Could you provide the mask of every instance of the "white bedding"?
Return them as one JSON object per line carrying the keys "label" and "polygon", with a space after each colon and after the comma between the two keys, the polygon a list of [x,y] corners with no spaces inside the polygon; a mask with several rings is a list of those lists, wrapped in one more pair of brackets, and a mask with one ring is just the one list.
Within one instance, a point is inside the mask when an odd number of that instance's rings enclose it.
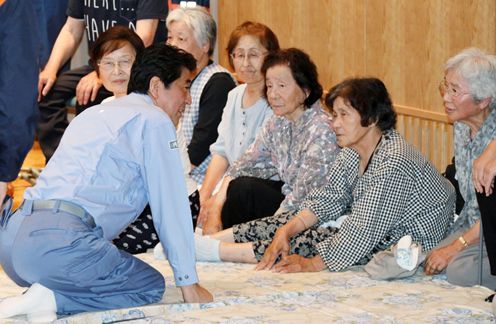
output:
{"label": "white bedding", "polygon": [[[178,289],[174,286],[171,271],[167,262],[155,260],[151,254],[144,254],[139,257],[151,264],[165,275],[167,284],[166,294],[162,303],[148,306],[92,313],[86,313],[58,319],[55,323],[110,323],[124,320],[128,323],[220,323],[257,323],[261,322],[280,323],[319,323],[352,322],[367,323],[371,322],[392,323],[490,323],[495,321],[491,311],[491,304],[483,301],[492,292],[488,289],[480,286],[468,288],[456,287],[446,282],[443,275],[428,277],[419,273],[415,276],[407,279],[394,281],[374,281],[360,268],[338,273],[324,272],[316,273],[278,274],[267,271],[254,271],[252,265],[225,263],[197,263],[201,283],[214,294],[215,302],[208,304],[181,304],[181,295]],[[0,299],[22,293],[23,288],[18,287],[7,278],[4,273],[0,271]],[[25,323],[25,318],[15,318],[1,323]]]}

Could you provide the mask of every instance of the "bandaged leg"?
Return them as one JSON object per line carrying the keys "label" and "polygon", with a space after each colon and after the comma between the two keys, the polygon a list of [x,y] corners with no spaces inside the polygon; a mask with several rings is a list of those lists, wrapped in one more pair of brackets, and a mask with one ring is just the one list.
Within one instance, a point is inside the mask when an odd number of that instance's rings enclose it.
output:
{"label": "bandaged leg", "polygon": [[57,307],[54,293],[49,289],[35,282],[23,295],[7,298],[0,303],[0,319],[3,319],[19,315],[26,315],[31,322],[49,322],[57,319],[56,313]]}

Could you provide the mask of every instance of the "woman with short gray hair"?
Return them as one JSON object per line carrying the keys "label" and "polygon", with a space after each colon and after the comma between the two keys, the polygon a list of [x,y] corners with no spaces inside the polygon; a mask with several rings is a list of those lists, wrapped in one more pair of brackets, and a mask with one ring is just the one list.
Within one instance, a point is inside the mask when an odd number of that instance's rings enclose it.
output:
{"label": "woman with short gray hair", "polygon": [[192,54],[197,62],[196,75],[191,86],[192,103],[186,107],[178,130],[184,137],[192,167],[190,174],[192,178],[200,184],[202,183],[209,163],[211,159],[209,148],[215,141],[218,135],[217,128],[221,120],[223,109],[226,103],[228,92],[236,86],[234,79],[228,70],[211,60],[211,56],[214,50],[216,35],[216,24],[212,16],[201,7],[193,8],[178,8],[170,12],[166,21],[168,31],[167,42]]}
{"label": "woman with short gray hair", "polygon": [[[464,206],[451,231],[452,235],[448,236],[427,258],[424,266],[426,274],[433,274],[446,270],[448,281],[461,286],[471,286],[478,283],[478,276],[479,252],[480,220],[481,216],[472,179],[472,167],[474,159],[480,155],[491,140],[496,137],[496,56],[488,54],[476,48],[470,48],[464,50],[448,60],[445,69],[445,76],[439,88],[443,99],[446,113],[450,121],[454,123],[454,137],[456,176],[464,202]],[[496,289],[496,278],[490,274],[489,263],[485,247],[483,247],[483,272],[481,280],[483,285]]]}

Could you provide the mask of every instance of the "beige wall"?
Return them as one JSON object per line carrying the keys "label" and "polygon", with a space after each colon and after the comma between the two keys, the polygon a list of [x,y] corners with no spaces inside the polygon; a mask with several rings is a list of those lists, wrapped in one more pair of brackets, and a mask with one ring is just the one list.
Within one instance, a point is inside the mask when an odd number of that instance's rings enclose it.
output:
{"label": "beige wall", "polygon": [[298,47],[308,52],[318,66],[321,81],[325,89],[346,77],[367,75],[379,77],[385,82],[392,95],[395,104],[443,113],[442,103],[437,88],[443,76],[443,65],[447,58],[466,47],[477,46],[496,53],[496,0],[218,0],[219,41],[220,63],[228,67],[225,49],[230,32],[244,20],[255,20],[269,25],[278,36],[283,47]]}

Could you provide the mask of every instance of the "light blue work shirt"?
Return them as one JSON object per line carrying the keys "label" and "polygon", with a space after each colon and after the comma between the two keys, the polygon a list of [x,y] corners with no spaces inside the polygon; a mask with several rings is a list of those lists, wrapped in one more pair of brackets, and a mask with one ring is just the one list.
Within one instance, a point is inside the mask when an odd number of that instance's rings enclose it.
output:
{"label": "light blue work shirt", "polygon": [[139,216],[148,201],[151,207],[154,223],[172,269],[178,286],[190,285],[198,282],[196,271],[194,241],[191,216],[177,141],[175,127],[167,114],[153,104],[149,95],[133,94],[106,103],[89,108],[71,122],[64,135],[57,150],[40,176],[35,186],[26,190],[24,198],[29,200],[46,199],[58,199],[71,202],[80,206],[93,216],[96,224],[102,227],[106,239],[111,240]]}

